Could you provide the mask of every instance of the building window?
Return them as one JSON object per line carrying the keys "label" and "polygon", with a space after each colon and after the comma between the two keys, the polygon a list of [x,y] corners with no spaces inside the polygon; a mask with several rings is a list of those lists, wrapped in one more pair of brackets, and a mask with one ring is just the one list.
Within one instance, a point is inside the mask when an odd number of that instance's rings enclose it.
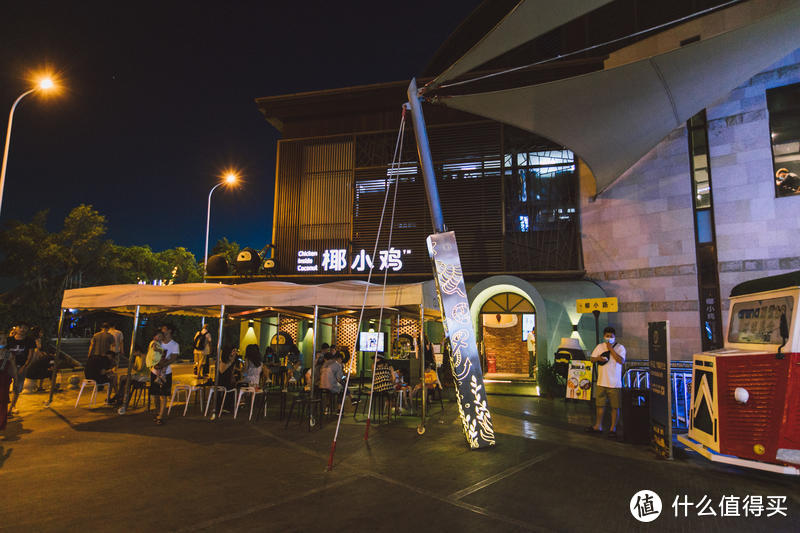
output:
{"label": "building window", "polygon": [[505,214],[503,256],[506,271],[532,271],[577,270],[581,267],[578,204],[578,184],[575,155],[571,151],[549,141],[509,127],[504,127],[502,156],[504,200],[503,210]]}
{"label": "building window", "polygon": [[776,197],[791,196],[800,194],[800,83],[772,89],[766,91],[773,159],[773,176],[775,184]]}
{"label": "building window", "polygon": [[700,318],[701,344],[704,351],[722,347],[722,330],[718,266],[714,222],[712,185],[709,157],[706,112],[702,111],[690,119],[687,124],[690,156],[695,230],[695,240]]}

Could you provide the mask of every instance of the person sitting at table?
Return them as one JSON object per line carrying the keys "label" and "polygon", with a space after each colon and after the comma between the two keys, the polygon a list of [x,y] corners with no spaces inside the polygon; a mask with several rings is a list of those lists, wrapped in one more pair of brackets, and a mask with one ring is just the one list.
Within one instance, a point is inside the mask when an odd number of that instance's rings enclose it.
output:
{"label": "person sitting at table", "polygon": [[[84,371],[86,379],[94,380],[99,385],[108,385],[113,393],[117,394],[117,381],[113,366],[114,351],[108,350],[104,355],[89,355]],[[112,403],[108,399],[106,403]]]}
{"label": "person sitting at table", "polygon": [[261,354],[257,344],[251,344],[246,347],[245,354],[245,367],[242,373],[242,381],[245,386],[259,387],[262,377],[269,378],[269,372],[266,367],[262,362]]}
{"label": "person sitting at table", "polygon": [[281,385],[283,376],[287,370],[281,364],[281,359],[270,346],[265,349],[264,360],[265,366],[267,370],[270,382],[274,385]]}
{"label": "person sitting at table", "polygon": [[[136,383],[143,384],[148,383],[150,379],[150,369],[147,367],[145,353],[141,346],[135,345],[133,351],[134,362],[131,369],[131,389]],[[127,380],[127,374],[123,374],[119,379],[119,392],[111,401],[119,405],[123,402]]]}
{"label": "person sitting at table", "polygon": [[324,357],[325,361],[321,369],[320,388],[325,389],[338,396],[341,392],[343,388],[342,382],[343,378],[343,371],[341,363],[341,357],[339,353],[335,355],[329,351]]}
{"label": "person sitting at table", "polygon": [[[234,390],[237,380],[235,375],[237,363],[239,357],[238,348],[227,345],[222,348],[220,360],[219,377],[218,385],[223,387],[229,391]],[[216,402],[216,408],[218,413],[224,395],[215,393],[217,397]],[[233,401],[233,395],[228,395],[231,397],[225,403],[231,405]]]}
{"label": "person sitting at table", "polygon": [[[429,364],[426,368],[424,375],[424,383],[427,389],[431,390],[435,388],[439,385],[438,378],[435,368],[435,364]],[[412,397],[416,395],[422,388],[422,383],[417,383],[411,392]]]}
{"label": "person sitting at table", "polygon": [[410,398],[410,389],[409,385],[405,383],[405,378],[402,369],[396,369],[389,367],[393,374],[395,391],[401,391],[403,398],[407,405],[411,405]]}
{"label": "person sitting at table", "polygon": [[[377,360],[375,368],[374,383],[373,391],[377,393],[389,393],[394,391],[394,380],[392,371],[386,359],[384,354],[379,352],[377,355]],[[386,405],[388,410],[391,400],[390,395],[386,394]]]}

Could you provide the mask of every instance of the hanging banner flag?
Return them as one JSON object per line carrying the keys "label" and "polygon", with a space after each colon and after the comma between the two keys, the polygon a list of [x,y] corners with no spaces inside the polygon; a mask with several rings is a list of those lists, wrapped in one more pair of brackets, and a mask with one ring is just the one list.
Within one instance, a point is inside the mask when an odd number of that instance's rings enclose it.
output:
{"label": "hanging banner flag", "polygon": [[428,250],[433,266],[438,297],[442,313],[445,335],[450,339],[451,349],[450,362],[455,381],[459,412],[468,444],[473,449],[495,445],[495,437],[490,413],[487,404],[482,372],[473,325],[454,232],[431,234],[427,239]]}

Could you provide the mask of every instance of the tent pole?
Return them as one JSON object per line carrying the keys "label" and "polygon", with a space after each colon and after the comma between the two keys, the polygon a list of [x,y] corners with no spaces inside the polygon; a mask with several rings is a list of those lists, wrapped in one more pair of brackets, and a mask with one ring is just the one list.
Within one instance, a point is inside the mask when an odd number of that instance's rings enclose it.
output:
{"label": "tent pole", "polygon": [[218,387],[219,381],[219,371],[221,359],[221,354],[224,320],[225,306],[223,303],[220,307],[220,313],[218,333],[217,350],[216,357],[215,374],[214,385]]}
{"label": "tent pole", "polygon": [[65,309],[61,308],[60,311],[57,333],[56,351],[53,364],[53,368],[51,378],[51,385],[49,399],[45,406],[49,407],[53,400],[55,387],[57,378],[57,365],[60,354],[60,348],[62,336],[62,331]]}
{"label": "tent pole", "polygon": [[[314,391],[316,360],[315,361],[317,350],[316,351],[317,343],[318,311],[318,305],[315,304],[314,308],[313,323],[312,351],[311,364],[311,369],[310,400],[314,399]],[[312,405],[313,404],[309,403],[309,426],[313,427],[314,423]]]}
{"label": "tent pole", "polygon": [[[135,309],[133,325],[130,342],[129,359],[128,364],[126,385],[123,398],[123,405],[119,408],[118,413],[121,415],[125,415],[130,398],[131,377],[132,373],[133,355],[136,339],[140,310],[140,306],[138,304]],[[122,391],[118,391],[119,394]]]}
{"label": "tent pole", "polygon": [[425,382],[425,354],[424,331],[424,305],[420,304],[420,325],[419,334],[420,348],[418,352],[420,360],[420,366],[422,389],[421,388],[422,400],[421,417],[420,426],[418,429],[418,433],[423,434],[425,430],[426,410],[427,406],[426,404],[427,388]]}

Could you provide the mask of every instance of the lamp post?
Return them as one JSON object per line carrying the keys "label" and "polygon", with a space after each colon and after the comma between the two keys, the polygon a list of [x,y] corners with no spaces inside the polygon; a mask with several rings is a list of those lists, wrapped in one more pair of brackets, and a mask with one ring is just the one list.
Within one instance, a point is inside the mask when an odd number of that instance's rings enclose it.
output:
{"label": "lamp post", "polygon": [[210,222],[210,212],[212,195],[215,190],[222,185],[232,186],[238,181],[239,177],[235,172],[229,171],[223,176],[223,180],[212,187],[208,195],[207,214],[206,234],[205,239],[204,264],[204,272],[203,281],[206,282],[207,270],[209,236]]}
{"label": "lamp post", "polygon": [[10,143],[14,113],[17,106],[24,97],[39,90],[47,91],[55,87],[53,80],[49,77],[43,77],[34,87],[24,92],[16,99],[12,105],[9,115],[2,164],[0,171],[0,211],[2,208],[2,203],[5,180]]}

